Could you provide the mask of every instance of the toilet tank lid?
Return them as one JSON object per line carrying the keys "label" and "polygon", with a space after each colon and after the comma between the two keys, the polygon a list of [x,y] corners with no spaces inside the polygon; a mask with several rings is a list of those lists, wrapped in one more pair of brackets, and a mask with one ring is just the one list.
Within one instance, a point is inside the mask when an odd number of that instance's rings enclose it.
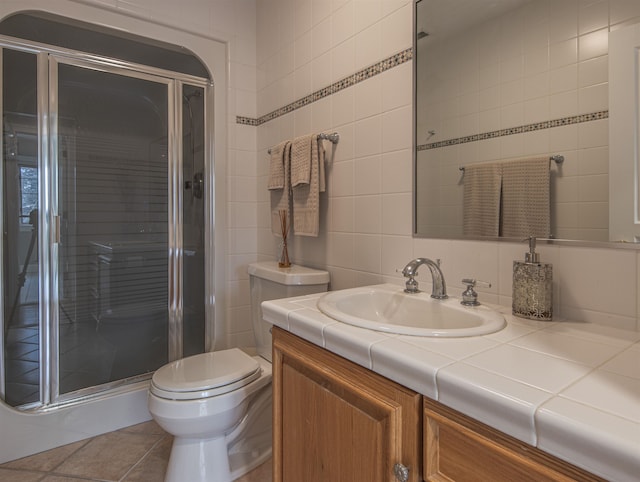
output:
{"label": "toilet tank lid", "polygon": [[249,275],[268,280],[285,285],[306,285],[329,284],[330,276],[327,271],[315,269],[292,264],[289,268],[280,268],[277,261],[266,261],[249,264],[248,271]]}

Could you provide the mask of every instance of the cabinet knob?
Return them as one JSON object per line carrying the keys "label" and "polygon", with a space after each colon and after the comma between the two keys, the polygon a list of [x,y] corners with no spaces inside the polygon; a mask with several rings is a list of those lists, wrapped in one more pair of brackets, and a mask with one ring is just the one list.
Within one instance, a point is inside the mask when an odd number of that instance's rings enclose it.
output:
{"label": "cabinet knob", "polygon": [[396,463],[393,468],[393,471],[395,476],[398,481],[403,482],[407,482],[409,479],[409,470],[406,466],[402,465],[404,464]]}

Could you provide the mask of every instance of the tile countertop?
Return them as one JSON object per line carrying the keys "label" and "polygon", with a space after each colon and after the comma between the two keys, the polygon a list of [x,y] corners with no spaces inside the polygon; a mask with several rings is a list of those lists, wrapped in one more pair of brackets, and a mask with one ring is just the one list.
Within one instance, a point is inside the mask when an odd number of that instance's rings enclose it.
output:
{"label": "tile countertop", "polygon": [[507,326],[500,331],[489,335],[465,338],[431,338],[389,334],[355,327],[330,319],[317,309],[316,304],[322,293],[264,302],[262,306],[265,320],[294,334],[527,443],[607,479],[615,481],[637,481],[640,473],[640,333],[589,323],[566,321],[538,322],[513,317],[509,308],[488,305],[505,315]]}

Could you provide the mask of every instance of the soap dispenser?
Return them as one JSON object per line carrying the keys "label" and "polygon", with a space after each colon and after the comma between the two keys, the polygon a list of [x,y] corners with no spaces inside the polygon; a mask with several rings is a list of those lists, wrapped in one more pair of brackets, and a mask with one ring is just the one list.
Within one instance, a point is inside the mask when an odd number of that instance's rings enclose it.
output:
{"label": "soap dispenser", "polygon": [[536,320],[547,321],[552,319],[552,281],[553,275],[552,264],[540,263],[539,253],[535,252],[536,244],[536,238],[532,236],[529,240],[529,252],[525,254],[525,261],[513,261],[513,284],[512,311],[515,316]]}

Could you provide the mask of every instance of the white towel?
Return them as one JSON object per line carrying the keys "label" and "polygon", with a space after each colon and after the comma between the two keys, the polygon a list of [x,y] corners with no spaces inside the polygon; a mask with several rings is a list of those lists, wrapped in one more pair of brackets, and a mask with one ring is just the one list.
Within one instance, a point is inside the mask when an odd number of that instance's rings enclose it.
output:
{"label": "white towel", "polygon": [[490,163],[470,164],[465,166],[463,181],[464,185],[463,192],[463,234],[470,236],[498,236],[500,224],[501,173],[501,166],[497,163]]}
{"label": "white towel", "polygon": [[522,238],[531,237],[539,237],[546,238],[550,236],[550,180],[549,157],[507,161],[502,164],[502,215],[501,236]]}
{"label": "white towel", "polygon": [[[275,171],[275,176],[271,179],[271,171],[268,183],[268,188],[270,192],[271,220],[271,229],[273,234],[277,236],[282,236],[281,227],[280,211],[283,210],[287,212],[287,225],[290,225],[291,219],[291,197],[290,172],[290,160],[291,142],[285,141],[272,149],[272,162],[274,157],[274,149],[279,149],[282,167],[282,175],[280,181],[277,168]],[[282,181],[282,187],[272,187],[280,184]]]}
{"label": "white towel", "polygon": [[[319,193],[325,191],[325,174],[324,169],[325,153],[322,141],[314,134],[310,139],[309,160],[299,159],[295,161],[292,147],[292,187],[293,209],[293,234],[304,236],[318,236],[319,230]],[[296,177],[297,185],[293,180],[293,167],[294,161],[299,166],[302,175]],[[309,174],[309,180],[305,183],[302,173],[305,169],[306,162],[310,165]],[[300,150],[297,157],[303,157]]]}

